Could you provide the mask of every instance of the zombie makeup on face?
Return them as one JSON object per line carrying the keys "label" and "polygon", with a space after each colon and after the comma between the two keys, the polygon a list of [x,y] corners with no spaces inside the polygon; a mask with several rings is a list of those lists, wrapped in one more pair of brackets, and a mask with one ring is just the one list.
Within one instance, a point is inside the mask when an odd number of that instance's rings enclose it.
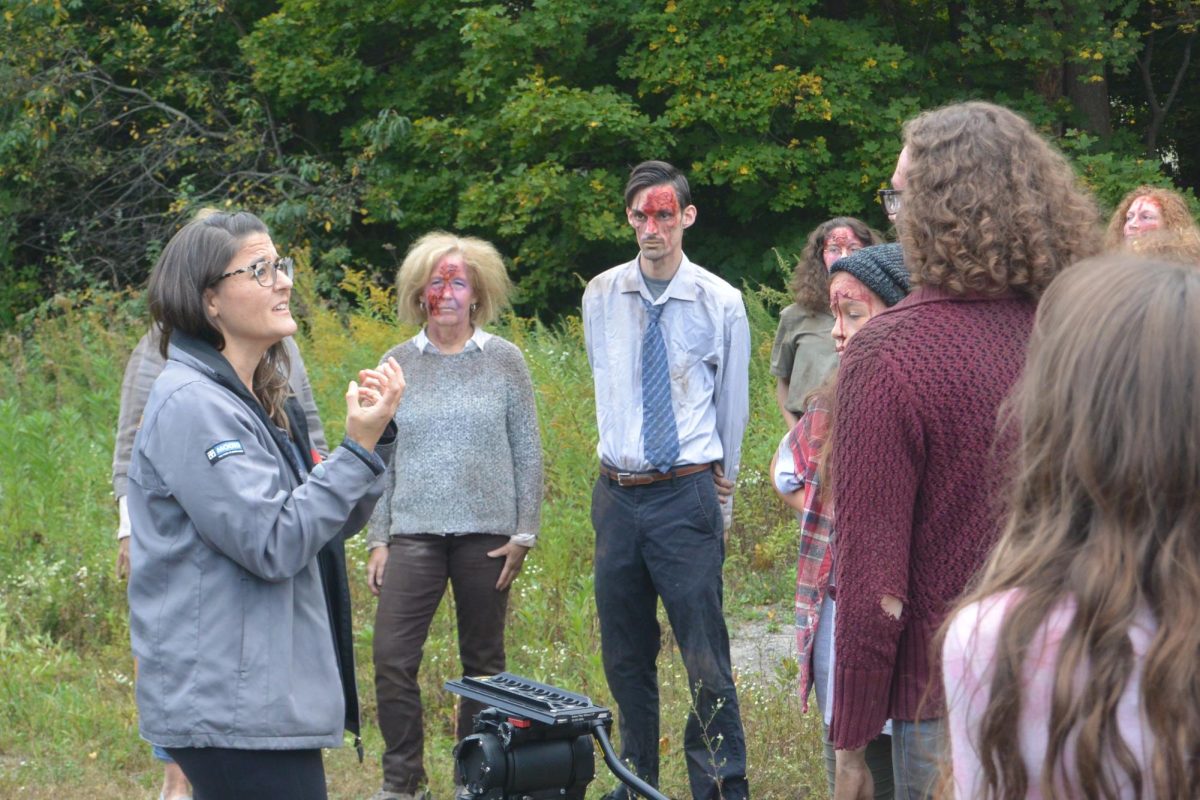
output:
{"label": "zombie makeup on face", "polygon": [[630,213],[631,219],[639,233],[639,238],[667,235],[680,224],[679,205],[674,189],[670,186],[650,187],[643,193],[639,202],[635,199],[635,205]]}
{"label": "zombie makeup on face", "polygon": [[826,235],[821,257],[828,271],[837,260],[862,249],[865,245],[849,227],[835,227]]}
{"label": "zombie makeup on face", "polygon": [[1129,208],[1126,214],[1123,232],[1126,239],[1140,234],[1159,229],[1162,224],[1161,207],[1157,201],[1147,196],[1142,196],[1135,199]]}
{"label": "zombie makeup on face", "polygon": [[674,188],[669,184],[648,187],[638,192],[626,210],[628,222],[635,230],[640,250],[640,261],[642,269],[663,278],[670,278],[682,260],[682,243],[684,230],[696,219],[696,208],[690,205],[682,207]]}
{"label": "zombie makeup on face", "polygon": [[[464,259],[460,253],[453,253],[444,257],[436,266],[425,289],[424,300],[430,320],[444,313],[464,312],[469,315],[469,307],[474,301],[474,293]],[[455,314],[460,317],[465,314]]]}
{"label": "zombie makeup on face", "polygon": [[830,309],[836,320],[832,332],[836,351],[841,354],[849,340],[873,317],[886,308],[881,298],[870,290],[851,274],[840,270],[832,276],[830,283]]}

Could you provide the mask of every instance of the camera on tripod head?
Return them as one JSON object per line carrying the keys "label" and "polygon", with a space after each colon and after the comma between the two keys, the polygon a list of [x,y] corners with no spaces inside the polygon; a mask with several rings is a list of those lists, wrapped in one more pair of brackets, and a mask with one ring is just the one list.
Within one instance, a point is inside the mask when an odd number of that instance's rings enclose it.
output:
{"label": "camera on tripod head", "polygon": [[456,783],[460,787],[458,800],[582,800],[595,774],[593,736],[600,744],[609,767],[621,781],[649,800],[668,800],[622,765],[607,739],[613,716],[607,708],[596,706],[587,697],[505,672],[491,677],[467,677],[445,683],[445,689],[488,706],[475,717],[474,733],[461,740],[454,748]]}

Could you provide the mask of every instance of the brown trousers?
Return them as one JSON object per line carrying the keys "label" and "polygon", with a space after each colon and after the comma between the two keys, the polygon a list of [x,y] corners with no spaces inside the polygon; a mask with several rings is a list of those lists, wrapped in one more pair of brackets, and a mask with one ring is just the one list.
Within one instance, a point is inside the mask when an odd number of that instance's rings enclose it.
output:
{"label": "brown trousers", "polygon": [[[492,675],[505,670],[504,630],[508,592],[494,589],[505,559],[488,557],[486,553],[507,544],[508,536],[483,534],[439,535],[424,534],[392,537],[377,609],[373,649],[379,722],[386,747],[382,759],[384,789],[395,792],[415,792],[428,783],[423,764],[423,716],[418,673],[431,622],[449,581],[454,598],[462,675]],[[456,733],[459,738],[472,733],[474,717],[484,706],[460,697]]]}

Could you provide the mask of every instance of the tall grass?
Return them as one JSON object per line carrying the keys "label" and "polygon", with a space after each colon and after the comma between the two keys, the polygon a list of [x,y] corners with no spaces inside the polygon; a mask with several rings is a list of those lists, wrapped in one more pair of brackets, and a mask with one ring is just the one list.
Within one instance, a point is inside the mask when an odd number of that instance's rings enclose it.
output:
{"label": "tall grass", "polygon": [[[123,362],[146,327],[144,305],[137,294],[83,295],[53,301],[0,341],[0,439],[7,449],[0,468],[0,796],[19,798],[95,797],[134,798],[154,796],[161,772],[137,736],[123,584],[113,577],[116,515],[108,479]],[[577,317],[551,328],[511,316],[493,329],[523,349],[536,387],[546,464],[542,535],[513,591],[507,640],[510,670],[590,695],[598,704],[612,705],[601,664],[592,583],[589,507],[596,462],[592,383]],[[752,410],[725,573],[727,614],[733,629],[758,616],[790,620],[796,525],[771,494],[765,467],[782,430],[767,364],[774,324],[763,293],[746,296],[753,330]],[[304,310],[299,340],[331,443],[342,437],[344,384],[358,367],[373,365],[384,350],[413,333],[395,323],[390,297],[350,272],[343,288],[359,299],[355,312],[339,312],[301,292],[296,305]],[[738,675],[754,794],[766,798],[823,797],[825,792],[816,715],[800,715],[794,687],[794,665],[783,664],[774,675]],[[376,727],[371,653],[374,601],[364,585],[366,550],[355,541],[348,546],[368,760],[360,766],[350,750],[335,751],[326,758],[332,798],[362,798],[378,788],[381,741]],[[427,765],[436,797],[451,796],[454,701],[440,686],[458,674],[452,612],[447,601],[437,613],[420,676],[427,712]],[[680,740],[689,704],[686,676],[669,636],[660,663],[663,705],[662,788],[676,798],[688,794]],[[614,784],[601,763],[590,796],[596,797]]]}

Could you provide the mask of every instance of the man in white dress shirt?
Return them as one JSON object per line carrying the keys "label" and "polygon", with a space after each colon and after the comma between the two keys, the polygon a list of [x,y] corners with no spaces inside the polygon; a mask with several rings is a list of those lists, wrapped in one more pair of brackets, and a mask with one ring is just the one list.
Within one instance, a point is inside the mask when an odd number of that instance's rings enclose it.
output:
{"label": "man in white dress shirt", "polygon": [[[653,786],[658,780],[659,708],[656,662],[661,635],[656,612],[661,597],[687,671],[694,702],[683,738],[691,790],[695,800],[742,800],[747,797],[745,742],[731,669],[728,636],[723,613],[722,567],[742,438],[748,417],[749,327],[740,292],[719,277],[688,260],[682,249],[683,232],[697,220],[686,177],[670,164],[650,160],[635,167],[625,188],[626,213],[641,249],[637,258],[594,277],[584,293],[582,313],[588,355],[594,377],[599,441],[600,474],[593,491],[592,519],[595,530],[595,589],[606,678],[618,706],[622,759]],[[627,790],[619,787],[609,798],[623,800]]]}

